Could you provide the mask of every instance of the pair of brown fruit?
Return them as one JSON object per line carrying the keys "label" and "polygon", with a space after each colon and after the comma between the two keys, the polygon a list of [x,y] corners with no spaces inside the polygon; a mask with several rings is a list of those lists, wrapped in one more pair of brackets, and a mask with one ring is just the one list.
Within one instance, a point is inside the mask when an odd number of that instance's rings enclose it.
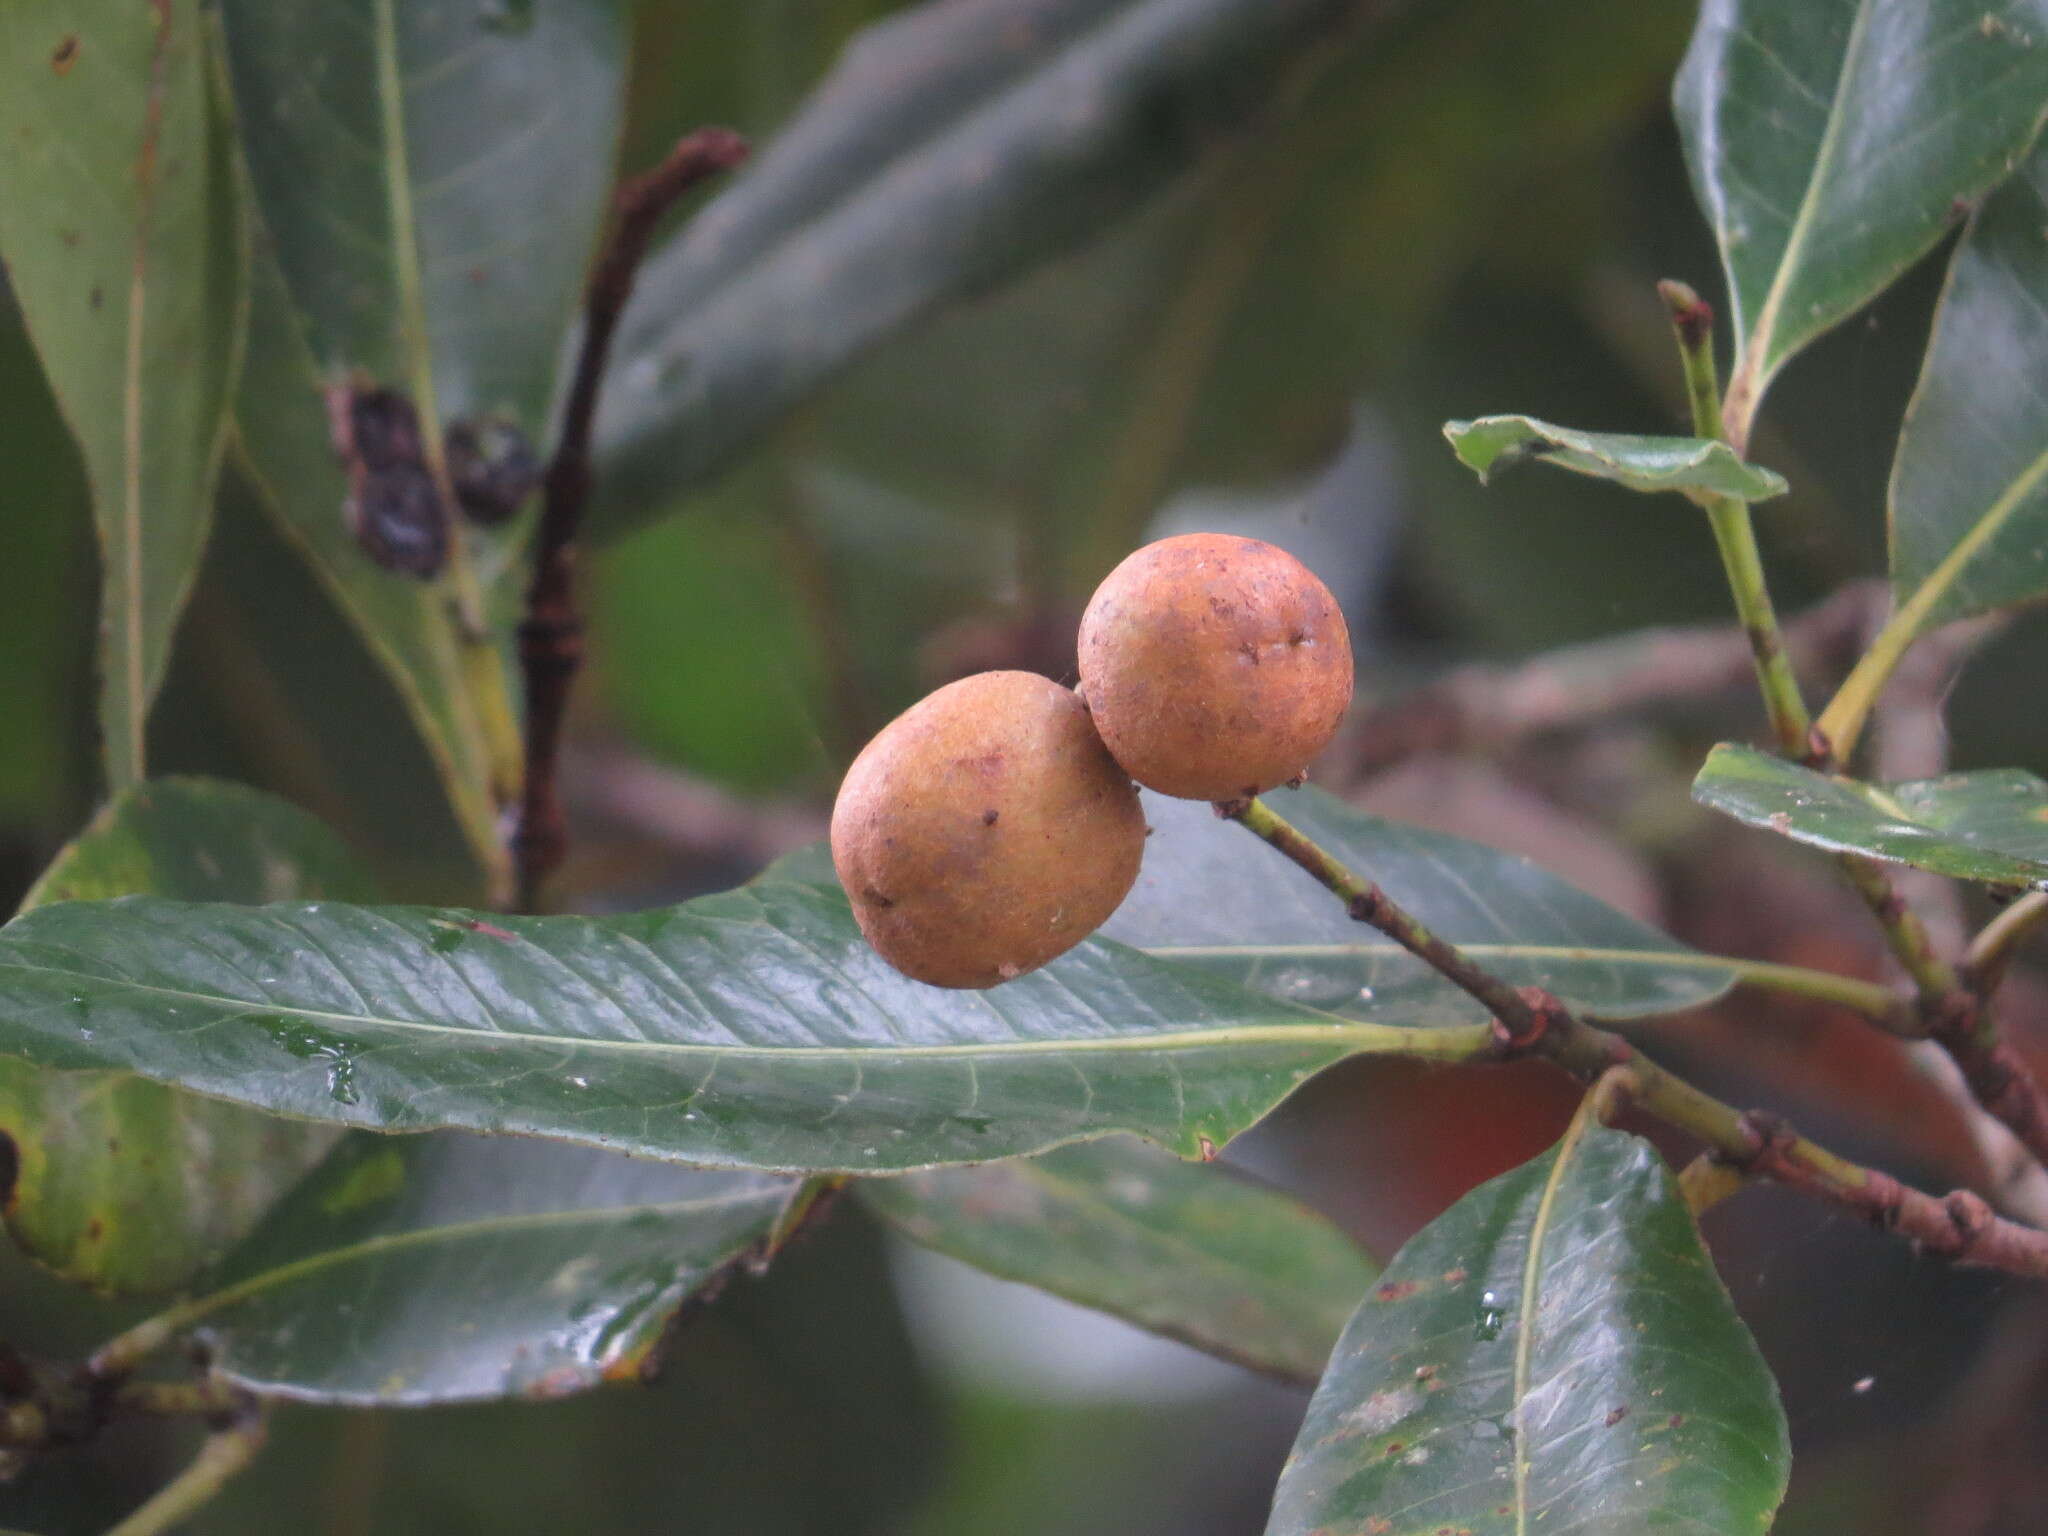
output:
{"label": "pair of brown fruit", "polygon": [[842,783],[830,825],[834,865],[866,939],[894,967],[916,980],[956,988],[986,988],[1041,966],[1084,939],[1114,912],[1138,876],[1146,829],[1134,783],[1180,798],[1220,801],[1252,795],[1297,777],[1334,734],[1351,699],[1353,663],[1344,617],[1327,587],[1291,555],[1259,540],[1199,533],[1153,543],[1128,556],[1098,587],[1082,617],[1078,641],[1079,692],[1029,672],[980,673],[940,688],[885,727],[858,756]]}

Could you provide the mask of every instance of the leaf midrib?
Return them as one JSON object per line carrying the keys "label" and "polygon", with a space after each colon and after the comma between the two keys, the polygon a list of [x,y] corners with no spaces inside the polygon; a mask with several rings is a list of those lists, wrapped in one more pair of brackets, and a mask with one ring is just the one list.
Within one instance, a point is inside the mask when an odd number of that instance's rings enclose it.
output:
{"label": "leaf midrib", "polygon": [[1524,1415],[1533,1360],[1542,1269],[1543,1245],[1553,1220],[1556,1197],[1568,1167],[1596,1116],[1591,1112],[1595,1099],[1588,1097],[1558,1145],[1531,1227],[1518,1305],[1521,1313],[1513,1371],[1513,1413],[1515,1426],[1513,1460],[1517,1536],[1527,1536],[1529,1525],[1528,1480],[1530,1469],[1529,1435]]}
{"label": "leaf midrib", "polygon": [[[0,978],[11,972],[39,978],[58,978],[230,1011],[230,1018],[278,1015],[361,1028],[457,1036],[466,1041],[497,1041],[622,1051],[735,1056],[873,1059],[881,1057],[937,1058],[1069,1052],[1172,1050],[1243,1044],[1347,1044],[1363,1050],[1376,1045],[1408,1049],[1428,1039],[1448,1044],[1484,1027],[1407,1027],[1349,1021],[1330,1014],[1330,1022],[1219,1027],[1063,1040],[1026,1040],[929,1045],[769,1046],[732,1042],[626,1040],[599,1036],[551,1035],[443,1024],[232,998],[57,967],[0,963]],[[1292,1004],[1297,1012],[1316,1014],[1322,1011]]]}
{"label": "leaf midrib", "polygon": [[143,133],[137,161],[137,208],[132,255],[122,379],[122,481],[120,583],[125,588],[120,619],[120,709],[127,739],[122,752],[110,755],[109,774],[115,792],[143,779],[145,772],[145,699],[147,691],[144,628],[142,537],[143,366],[148,284],[148,253],[157,192],[159,144],[166,104],[172,10],[166,6],[155,9]]}
{"label": "leaf midrib", "polygon": [[1973,527],[1929,573],[1908,601],[1901,606],[1887,627],[1896,627],[1909,635],[1917,635],[1925,627],[1932,612],[1967,567],[2048,474],[2048,449],[2044,449],[1989,507]]}
{"label": "leaf midrib", "polygon": [[[1460,951],[1473,957],[1578,960],[1655,968],[1678,968],[1723,971],[1739,970],[1750,962],[1701,952],[1535,944],[1483,943],[1459,943]],[[1365,940],[1308,944],[1266,943],[1202,945],[1134,945],[1146,955],[1167,960],[1212,957],[1257,957],[1271,955],[1334,958],[1362,954],[1413,958],[1397,943]]]}
{"label": "leaf midrib", "polygon": [[1757,395],[1776,366],[1766,353],[1792,276],[1813,225],[1821,188],[1830,171],[1845,114],[1842,109],[1843,97],[1858,53],[1871,7],[1870,0],[1861,0],[1851,26],[1822,137],[1811,174],[1771,284],[1747,339],[1739,370],[1755,376]]}
{"label": "leaf midrib", "polygon": [[768,1200],[768,1190],[688,1200],[499,1216],[429,1226],[396,1233],[386,1233],[326,1249],[307,1257],[268,1269],[164,1313],[173,1328],[183,1328],[217,1310],[318,1271],[387,1252],[428,1245],[524,1231],[603,1223],[651,1215],[666,1217],[713,1211]]}

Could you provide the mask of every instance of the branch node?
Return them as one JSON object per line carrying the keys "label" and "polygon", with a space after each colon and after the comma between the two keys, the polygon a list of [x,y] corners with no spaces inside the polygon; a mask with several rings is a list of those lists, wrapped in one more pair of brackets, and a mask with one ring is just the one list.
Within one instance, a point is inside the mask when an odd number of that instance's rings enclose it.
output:
{"label": "branch node", "polygon": [[1957,1233],[1956,1257],[1965,1259],[1998,1219],[1987,1203],[1974,1192],[1959,1189],[1949,1193],[1941,1202]]}
{"label": "branch node", "polygon": [[1711,337],[1714,318],[1713,308],[1689,285],[1674,278],[1657,282],[1657,292],[1668,308],[1673,324],[1687,349],[1696,349],[1705,345]]}

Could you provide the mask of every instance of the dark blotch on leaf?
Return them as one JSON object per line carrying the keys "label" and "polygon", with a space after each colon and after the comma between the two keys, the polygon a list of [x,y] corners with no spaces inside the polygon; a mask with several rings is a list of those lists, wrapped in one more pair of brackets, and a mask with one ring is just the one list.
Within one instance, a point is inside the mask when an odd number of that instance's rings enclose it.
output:
{"label": "dark blotch on leaf", "polygon": [[13,1136],[6,1132],[0,1132],[0,1205],[11,1212],[16,1198],[16,1187],[20,1170],[19,1152]]}
{"label": "dark blotch on leaf", "polygon": [[60,77],[67,75],[75,63],[80,49],[79,38],[74,34],[68,34],[58,43],[51,57],[51,69]]}
{"label": "dark blotch on leaf", "polygon": [[351,490],[343,515],[360,546],[379,567],[427,580],[437,575],[447,561],[448,517],[426,462],[417,414],[409,398],[396,390],[348,385],[331,390],[328,403],[332,442],[348,473]]}
{"label": "dark blotch on leaf", "polygon": [[452,423],[446,432],[445,446],[451,483],[464,516],[479,525],[494,526],[509,520],[538,487],[542,469],[529,442],[515,425],[497,418],[471,418]]}

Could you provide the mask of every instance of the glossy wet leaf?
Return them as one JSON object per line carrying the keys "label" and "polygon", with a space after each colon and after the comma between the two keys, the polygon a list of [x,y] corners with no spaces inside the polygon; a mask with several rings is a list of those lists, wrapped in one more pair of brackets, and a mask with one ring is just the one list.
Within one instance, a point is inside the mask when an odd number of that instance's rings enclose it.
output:
{"label": "glossy wet leaf", "polygon": [[2037,389],[2048,355],[2048,150],[2038,146],[2024,167],[1984,203],[1954,256],[1920,381],[1902,428],[1891,486],[1890,533],[1893,590],[1898,609],[1920,628],[2048,593],[2048,403]]}
{"label": "glossy wet leaf", "polygon": [[142,777],[148,704],[162,680],[171,636],[203,550],[240,337],[243,234],[231,164],[231,131],[208,77],[209,18],[197,0],[163,0],[151,6],[25,0],[0,12],[0,212],[0,255],[62,412],[84,456],[101,554],[100,718],[107,778],[118,789]]}
{"label": "glossy wet leaf", "polygon": [[440,416],[500,413],[537,438],[553,392],[556,361],[575,308],[609,187],[623,63],[623,7],[612,0],[559,0],[523,5],[411,5],[392,0],[227,0],[224,19],[237,114],[263,224],[322,378],[360,369],[377,383],[411,392],[430,374]]}
{"label": "glossy wet leaf", "polygon": [[1720,243],[1737,343],[1737,369],[1730,383],[1730,411],[1750,410],[1786,359],[1881,291],[1955,224],[1964,205],[1996,185],[2023,154],[2048,110],[2048,0],[1707,0],[1675,88],[1675,103],[1695,191]]}
{"label": "glossy wet leaf", "polygon": [[610,1380],[636,1380],[680,1306],[766,1236],[789,1197],[790,1182],[757,1175],[710,1173],[532,1142],[443,1135],[412,1138],[356,1137],[344,1142],[212,1276],[200,1297],[170,1314],[177,1324],[197,1328],[221,1374],[268,1395],[355,1405],[414,1405],[511,1396],[556,1397]]}
{"label": "glossy wet leaf", "polygon": [[1076,243],[1124,213],[1268,102],[1306,50],[1354,10],[1333,0],[970,0],[908,11],[864,32],[808,104],[738,181],[646,266],[621,334],[599,426],[606,516],[613,523],[648,514],[683,484],[700,479],[869,345],[945,300],[979,291]]}
{"label": "glossy wet leaf", "polygon": [[1733,1307],[1662,1160],[1645,1141],[1583,1122],[1549,1153],[1474,1190],[1408,1242],[1390,1264],[1340,1340],[1278,1485],[1268,1536],[1400,1536],[1445,1530],[1492,1536],[1558,1531],[1614,1533],[1667,1530],[1747,1536],[1767,1529],[1785,1489],[1790,1460],[1786,1424],[1771,1375]]}
{"label": "glossy wet leaf", "polygon": [[[869,950],[817,852],[786,862],[757,884],[673,908],[601,918],[513,918],[454,911],[310,903],[251,911],[150,901],[43,910],[0,934],[0,1045],[38,1060],[71,1066],[114,1065],[283,1112],[388,1129],[456,1128],[537,1133],[714,1166],[878,1171],[993,1159],[1121,1130],[1145,1135],[1189,1157],[1223,1145],[1313,1071],[1357,1050],[1462,1056],[1482,1037],[1482,1010],[1349,919],[1308,877],[1199,805],[1153,798],[1146,872],[1105,933],[1043,970],[984,993],[939,991],[903,979]],[[1627,1018],[1693,1006],[1727,987],[1731,965],[1687,950],[1526,863],[1471,843],[1363,817],[1312,791],[1281,804],[1517,984],[1546,984],[1595,1015]]]}
{"label": "glossy wet leaf", "polygon": [[[1335,898],[1302,871],[1202,804],[1146,794],[1143,801],[1152,833],[1135,890],[1102,932],[1162,960],[1234,978],[1269,995],[1358,1018],[1405,1026],[1484,1021],[1483,1009],[1375,931],[1350,919]],[[1730,963],[1693,950],[1577,889],[1530,861],[1460,838],[1368,815],[1310,787],[1267,796],[1269,805],[1362,875],[1376,880],[1426,923],[1514,984],[1544,986],[1596,1017],[1621,1020],[1674,1011],[1710,1001],[1730,985]]]}
{"label": "glossy wet leaf", "polygon": [[[124,1072],[46,1070],[12,1057],[0,1057],[0,1131],[13,1145],[19,1171],[5,1210],[8,1229],[25,1250],[65,1277],[111,1292],[156,1293],[179,1288],[241,1235],[331,1145],[333,1131],[194,1096]],[[192,778],[146,781],[111,803],[44,873],[25,906],[150,892],[192,900],[264,901],[293,896],[361,897],[367,885],[342,846],[318,821],[282,800],[233,784]]]}
{"label": "glossy wet leaf", "polygon": [[[51,1066],[120,1066],[210,1094],[310,1118],[398,1130],[456,1128],[544,1135],[686,1162],[763,1169],[889,1170],[1002,1157],[1121,1129],[1148,1135],[1190,1157],[1244,1130],[1309,1073],[1355,1050],[1409,1046],[1409,1033],[1344,1021],[1098,940],[1037,972],[986,993],[940,991],[901,978],[866,946],[838,889],[767,881],[678,907],[607,918],[517,918],[449,910],[301,903],[250,909],[148,900],[43,908],[0,932],[0,1046]],[[1427,1032],[1415,1048],[1460,1053],[1481,1038],[1478,1030]]]}
{"label": "glossy wet leaf", "polygon": [[1985,770],[1881,786],[1825,775],[1753,749],[1724,744],[1713,750],[1693,785],[1693,799],[1753,826],[1832,851],[1860,853],[1954,877],[1997,885],[2048,888],[2048,783],[2021,769]]}
{"label": "glossy wet leaf", "polygon": [[1189,1164],[1142,1143],[1116,1138],[1062,1149],[1037,1157],[860,1182],[859,1195],[912,1240],[1005,1279],[1026,1283],[1260,1370],[1309,1383],[1315,1382],[1341,1329],[1377,1274],[1364,1252],[1328,1220],[1289,1197],[1217,1165]]}
{"label": "glossy wet leaf", "polygon": [[1732,496],[1751,502],[1783,494],[1787,483],[1775,472],[1743,462],[1726,444],[1705,439],[1583,432],[1515,414],[1446,423],[1443,432],[1459,459],[1486,481],[1493,475],[1528,462],[1540,462],[1645,492],[1671,491]]}
{"label": "glossy wet leaf", "polygon": [[250,284],[252,311],[247,355],[236,400],[236,468],[388,675],[436,766],[457,818],[484,868],[503,858],[490,782],[489,749],[463,674],[462,652],[444,591],[395,576],[368,560],[343,520],[348,481],[332,450],[320,392],[325,381],[267,242],[253,252]]}

